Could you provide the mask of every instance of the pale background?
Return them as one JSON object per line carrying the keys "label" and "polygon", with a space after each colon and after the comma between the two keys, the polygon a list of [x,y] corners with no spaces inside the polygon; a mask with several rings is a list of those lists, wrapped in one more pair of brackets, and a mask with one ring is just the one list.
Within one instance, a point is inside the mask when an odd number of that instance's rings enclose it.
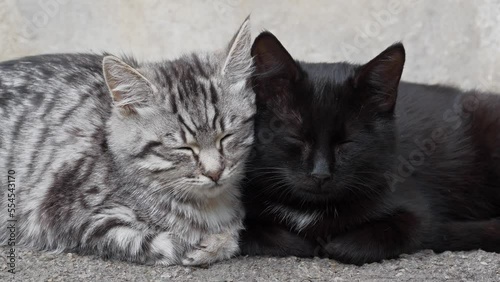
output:
{"label": "pale background", "polygon": [[407,48],[407,62],[403,79],[417,82],[454,84],[466,88],[476,88],[500,92],[500,0],[457,1],[431,0],[347,1],[337,0],[297,1],[263,1],[225,0],[221,1],[99,0],[84,1],[60,0],[0,0],[0,61],[40,53],[107,51],[114,53],[131,53],[142,59],[174,58],[185,52],[203,49],[213,50],[225,45],[245,17],[251,12],[254,36],[264,29],[272,31],[296,58],[313,61],[343,61],[364,62],[394,42],[402,40]]}

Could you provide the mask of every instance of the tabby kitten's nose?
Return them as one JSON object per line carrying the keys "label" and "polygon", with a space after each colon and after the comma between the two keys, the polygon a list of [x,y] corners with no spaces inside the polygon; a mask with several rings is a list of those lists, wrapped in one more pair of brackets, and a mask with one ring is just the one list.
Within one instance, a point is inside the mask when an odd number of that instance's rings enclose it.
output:
{"label": "tabby kitten's nose", "polygon": [[213,180],[211,181],[217,182],[220,178],[223,172],[224,168],[224,166],[223,166],[219,169],[211,171],[207,171],[203,173],[203,175],[211,179]]}

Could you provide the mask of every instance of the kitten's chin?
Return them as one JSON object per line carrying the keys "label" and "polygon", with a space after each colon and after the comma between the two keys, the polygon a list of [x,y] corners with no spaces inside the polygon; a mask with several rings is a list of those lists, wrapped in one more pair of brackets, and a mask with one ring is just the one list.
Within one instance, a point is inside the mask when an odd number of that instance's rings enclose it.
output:
{"label": "kitten's chin", "polygon": [[325,200],[330,198],[334,196],[334,195],[333,191],[321,190],[314,190],[304,189],[300,189],[300,193],[310,198],[314,198],[317,200]]}
{"label": "kitten's chin", "polygon": [[213,198],[219,196],[224,193],[236,193],[238,190],[236,186],[231,179],[227,179],[227,180],[216,183],[213,182],[202,185],[196,188],[195,195],[196,193],[199,198]]}
{"label": "kitten's chin", "polygon": [[321,183],[309,177],[296,177],[290,176],[292,177],[287,177],[287,186],[292,189],[294,193],[299,194],[306,196],[319,196],[317,197],[326,196],[331,196],[334,192],[332,188],[330,183],[326,182],[325,183]]}
{"label": "kitten's chin", "polygon": [[305,186],[300,187],[296,187],[295,190],[302,197],[304,197],[311,200],[320,201],[328,200],[335,196],[335,189],[331,189],[331,187],[326,187],[324,184],[323,186],[319,185],[310,185],[312,186],[303,187]]}

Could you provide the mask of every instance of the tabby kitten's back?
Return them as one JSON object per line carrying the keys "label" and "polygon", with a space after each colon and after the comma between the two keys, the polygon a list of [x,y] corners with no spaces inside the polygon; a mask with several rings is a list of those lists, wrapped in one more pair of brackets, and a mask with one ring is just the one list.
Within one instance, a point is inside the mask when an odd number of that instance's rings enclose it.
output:
{"label": "tabby kitten's back", "polygon": [[[244,162],[253,139],[254,94],[247,81],[252,70],[250,27],[248,18],[226,48],[220,52],[191,54],[172,61],[140,63],[132,59],[95,55],[54,55],[38,56],[0,63],[0,107],[2,114],[0,165],[2,171],[14,170],[18,188],[15,192],[17,226],[16,243],[46,250],[70,251],[143,263],[176,264],[192,265],[209,263],[232,256],[237,252],[238,232],[241,228],[242,212],[238,185]],[[4,227],[0,232],[0,242],[6,245],[9,235]],[[7,195],[2,189],[2,209],[6,211]],[[7,224],[7,212],[0,214],[1,224]],[[2,187],[8,185],[1,179]]]}

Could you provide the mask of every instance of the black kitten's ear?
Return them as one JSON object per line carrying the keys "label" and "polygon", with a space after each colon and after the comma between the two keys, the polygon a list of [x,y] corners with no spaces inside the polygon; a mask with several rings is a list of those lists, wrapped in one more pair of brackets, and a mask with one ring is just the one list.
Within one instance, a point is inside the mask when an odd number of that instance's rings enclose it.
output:
{"label": "black kitten's ear", "polygon": [[275,95],[280,93],[284,85],[297,81],[300,77],[301,73],[298,65],[276,37],[271,33],[266,31],[261,33],[255,40],[251,50],[251,54],[254,59],[255,71],[254,87],[256,88],[258,95],[274,94]]}
{"label": "black kitten's ear", "polygon": [[403,44],[397,43],[389,47],[376,57],[366,64],[359,68],[354,79],[354,87],[363,94],[365,103],[374,104],[378,112],[393,112],[395,105],[398,91],[398,87],[404,66],[405,58],[405,50]]}

